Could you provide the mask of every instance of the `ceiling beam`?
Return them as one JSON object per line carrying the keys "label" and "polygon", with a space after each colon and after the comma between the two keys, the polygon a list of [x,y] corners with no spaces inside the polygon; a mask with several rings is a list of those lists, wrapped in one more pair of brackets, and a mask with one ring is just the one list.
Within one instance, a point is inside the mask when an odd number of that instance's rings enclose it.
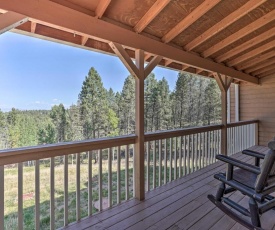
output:
{"label": "ceiling beam", "polygon": [[[5,0],[0,0],[0,7],[1,9],[14,11],[28,16],[37,20],[42,24],[45,22],[49,25],[55,25],[55,27],[61,29],[66,28],[77,33],[78,35],[85,36],[108,42],[115,42],[131,48],[144,50],[152,55],[161,56],[165,58],[173,60],[176,62],[188,65],[193,67],[197,67],[207,71],[220,73],[225,75],[234,77],[234,78],[256,84],[259,83],[258,78],[252,76],[223,65],[201,57],[191,53],[186,52],[181,49],[177,48],[148,37],[141,35],[129,30],[85,14],[52,2],[44,0],[37,1],[29,0],[24,0],[24,3],[20,0],[7,1]],[[90,22],[88,23],[82,23],[84,22]]]}
{"label": "ceiling beam", "polygon": [[244,4],[244,5],[233,12],[209,29],[186,45],[184,47],[185,50],[189,51],[197,47],[201,44],[209,39],[235,22],[242,17],[259,6],[263,3],[267,1],[268,0],[251,0]]}
{"label": "ceiling beam", "polygon": [[100,1],[95,11],[95,15],[97,18],[101,18],[109,5],[111,2],[111,0],[100,0]]}
{"label": "ceiling beam", "polygon": [[162,37],[162,41],[165,43],[167,43],[174,39],[174,38],[185,30],[202,16],[220,2],[222,0],[206,0],[196,8],[188,15],[182,20],[172,29],[166,34]]}
{"label": "ceiling beam", "polygon": [[[221,62],[234,56],[256,45],[270,38],[275,36],[275,27],[271,29],[261,34],[260,34],[252,39],[247,41],[248,42],[243,43],[236,47],[221,55],[215,59],[217,62]],[[275,12],[274,13],[275,15]]]}
{"label": "ceiling beam", "polygon": [[13,12],[6,12],[8,13],[1,14],[0,17],[0,34],[1,34],[10,30],[28,21],[28,18],[25,16],[21,14]]}
{"label": "ceiling beam", "polygon": [[139,21],[135,26],[134,29],[137,33],[141,33],[148,24],[171,2],[171,0],[157,0],[153,5]]}
{"label": "ceiling beam", "polygon": [[254,57],[262,53],[275,47],[275,40],[272,41],[261,46],[252,50],[251,51],[244,54],[236,58],[231,61],[227,62],[227,65],[230,66],[234,66],[238,64]]}
{"label": "ceiling beam", "polygon": [[[212,46],[203,52],[202,55],[204,57],[208,57],[233,43],[251,33],[262,27],[275,19],[275,9],[267,14],[253,22],[234,33],[223,40]],[[227,58],[226,55],[220,55],[222,56],[216,59],[222,60],[219,62],[223,61]]]}
{"label": "ceiling beam", "polygon": [[245,63],[238,65],[236,67],[238,70],[243,69],[245,69],[252,66],[256,66],[255,65],[275,56],[275,50],[272,50],[264,54],[262,54],[250,60],[245,62]]}

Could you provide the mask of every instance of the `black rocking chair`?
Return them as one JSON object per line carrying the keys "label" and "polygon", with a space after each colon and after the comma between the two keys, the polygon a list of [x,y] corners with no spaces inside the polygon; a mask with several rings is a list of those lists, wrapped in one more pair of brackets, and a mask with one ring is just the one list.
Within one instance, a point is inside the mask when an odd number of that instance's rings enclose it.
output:
{"label": "black rocking chair", "polygon": [[[275,208],[275,198],[269,194],[275,191],[275,140],[268,143],[269,150],[267,154],[264,154],[249,150],[245,150],[241,153],[255,157],[255,165],[251,165],[227,156],[221,155],[216,156],[217,159],[227,163],[227,172],[223,173],[215,174],[214,177],[222,182],[219,187],[216,196],[208,195],[209,200],[215,204],[222,211],[233,219],[249,229],[262,229],[261,226],[260,215],[270,210]],[[236,191],[237,190],[249,197],[249,208],[247,209],[223,195]],[[251,222],[242,217],[228,207],[228,206],[242,214],[251,218]],[[263,159],[262,165],[260,167],[260,159]]]}

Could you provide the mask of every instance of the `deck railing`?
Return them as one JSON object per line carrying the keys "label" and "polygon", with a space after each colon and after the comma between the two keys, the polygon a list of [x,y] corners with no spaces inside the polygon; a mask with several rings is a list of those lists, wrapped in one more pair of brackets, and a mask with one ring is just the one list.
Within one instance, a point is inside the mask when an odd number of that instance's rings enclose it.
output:
{"label": "deck railing", "polygon": [[250,121],[244,121],[232,123],[228,124],[227,129],[227,143],[228,155],[231,155],[242,150],[258,144],[258,120],[252,120]]}
{"label": "deck railing", "polygon": [[[35,229],[55,229],[66,225],[116,204],[134,197],[134,144],[138,138],[134,135],[111,138],[105,138],[75,142],[25,148],[4,150],[0,151],[0,230],[7,229],[23,229],[23,227]],[[208,126],[150,133],[145,133],[145,189],[148,191],[214,163],[216,154],[220,153],[221,135],[222,125]],[[232,123],[228,125],[228,149],[230,154],[251,146],[257,143],[257,127],[258,121]]]}
{"label": "deck railing", "polygon": [[181,129],[170,131],[164,131],[152,133],[148,133],[145,135],[146,147],[145,157],[146,177],[146,191],[153,189],[166,183],[186,175],[215,162],[215,155],[219,152],[220,146],[220,131],[223,125],[214,125],[202,127]]}
{"label": "deck railing", "polygon": [[[133,147],[136,137],[135,135],[113,138],[105,138],[93,140],[33,147],[17,149],[4,150],[0,151],[0,229],[56,229],[99,211],[133,197]],[[29,161],[35,162],[33,167],[28,166]],[[10,177],[14,180],[11,184]],[[15,174],[18,177],[11,176]],[[16,188],[15,192],[13,186]]]}

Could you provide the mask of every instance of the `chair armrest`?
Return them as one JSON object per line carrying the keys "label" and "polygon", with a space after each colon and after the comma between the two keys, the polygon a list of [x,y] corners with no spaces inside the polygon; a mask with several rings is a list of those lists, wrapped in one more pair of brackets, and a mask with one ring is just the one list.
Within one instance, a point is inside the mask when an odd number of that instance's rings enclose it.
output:
{"label": "chair armrest", "polygon": [[237,160],[233,158],[222,155],[217,155],[216,158],[217,159],[227,163],[231,165],[235,166],[239,168],[241,168],[247,171],[249,171],[258,175],[261,173],[260,168],[256,166],[251,165],[241,161]]}
{"label": "chair armrest", "polygon": [[264,159],[265,158],[265,154],[250,150],[246,149],[247,150],[243,150],[242,153],[246,155],[247,155],[261,159]]}

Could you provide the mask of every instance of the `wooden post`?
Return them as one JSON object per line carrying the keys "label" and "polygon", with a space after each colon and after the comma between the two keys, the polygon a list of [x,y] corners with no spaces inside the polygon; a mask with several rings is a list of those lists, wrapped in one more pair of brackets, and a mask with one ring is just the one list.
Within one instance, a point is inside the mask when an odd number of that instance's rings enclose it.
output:
{"label": "wooden post", "polygon": [[135,145],[134,164],[134,184],[135,192],[134,190],[135,197],[141,200],[145,200],[145,186],[144,163],[144,81],[157,64],[162,60],[162,57],[156,56],[144,67],[145,62],[145,58],[144,51],[139,49],[135,51],[135,65],[132,61],[130,57],[123,47],[122,45],[112,42],[111,41],[110,46],[121,60],[125,66],[134,77],[135,75],[135,100],[136,110],[135,117],[136,127],[135,132],[137,136]]}
{"label": "wooden post", "polygon": [[233,79],[224,75],[222,75],[218,73],[214,73],[214,76],[218,84],[221,91],[221,96],[222,114],[222,124],[223,126],[221,132],[221,154],[226,155],[227,155],[227,92]]}

